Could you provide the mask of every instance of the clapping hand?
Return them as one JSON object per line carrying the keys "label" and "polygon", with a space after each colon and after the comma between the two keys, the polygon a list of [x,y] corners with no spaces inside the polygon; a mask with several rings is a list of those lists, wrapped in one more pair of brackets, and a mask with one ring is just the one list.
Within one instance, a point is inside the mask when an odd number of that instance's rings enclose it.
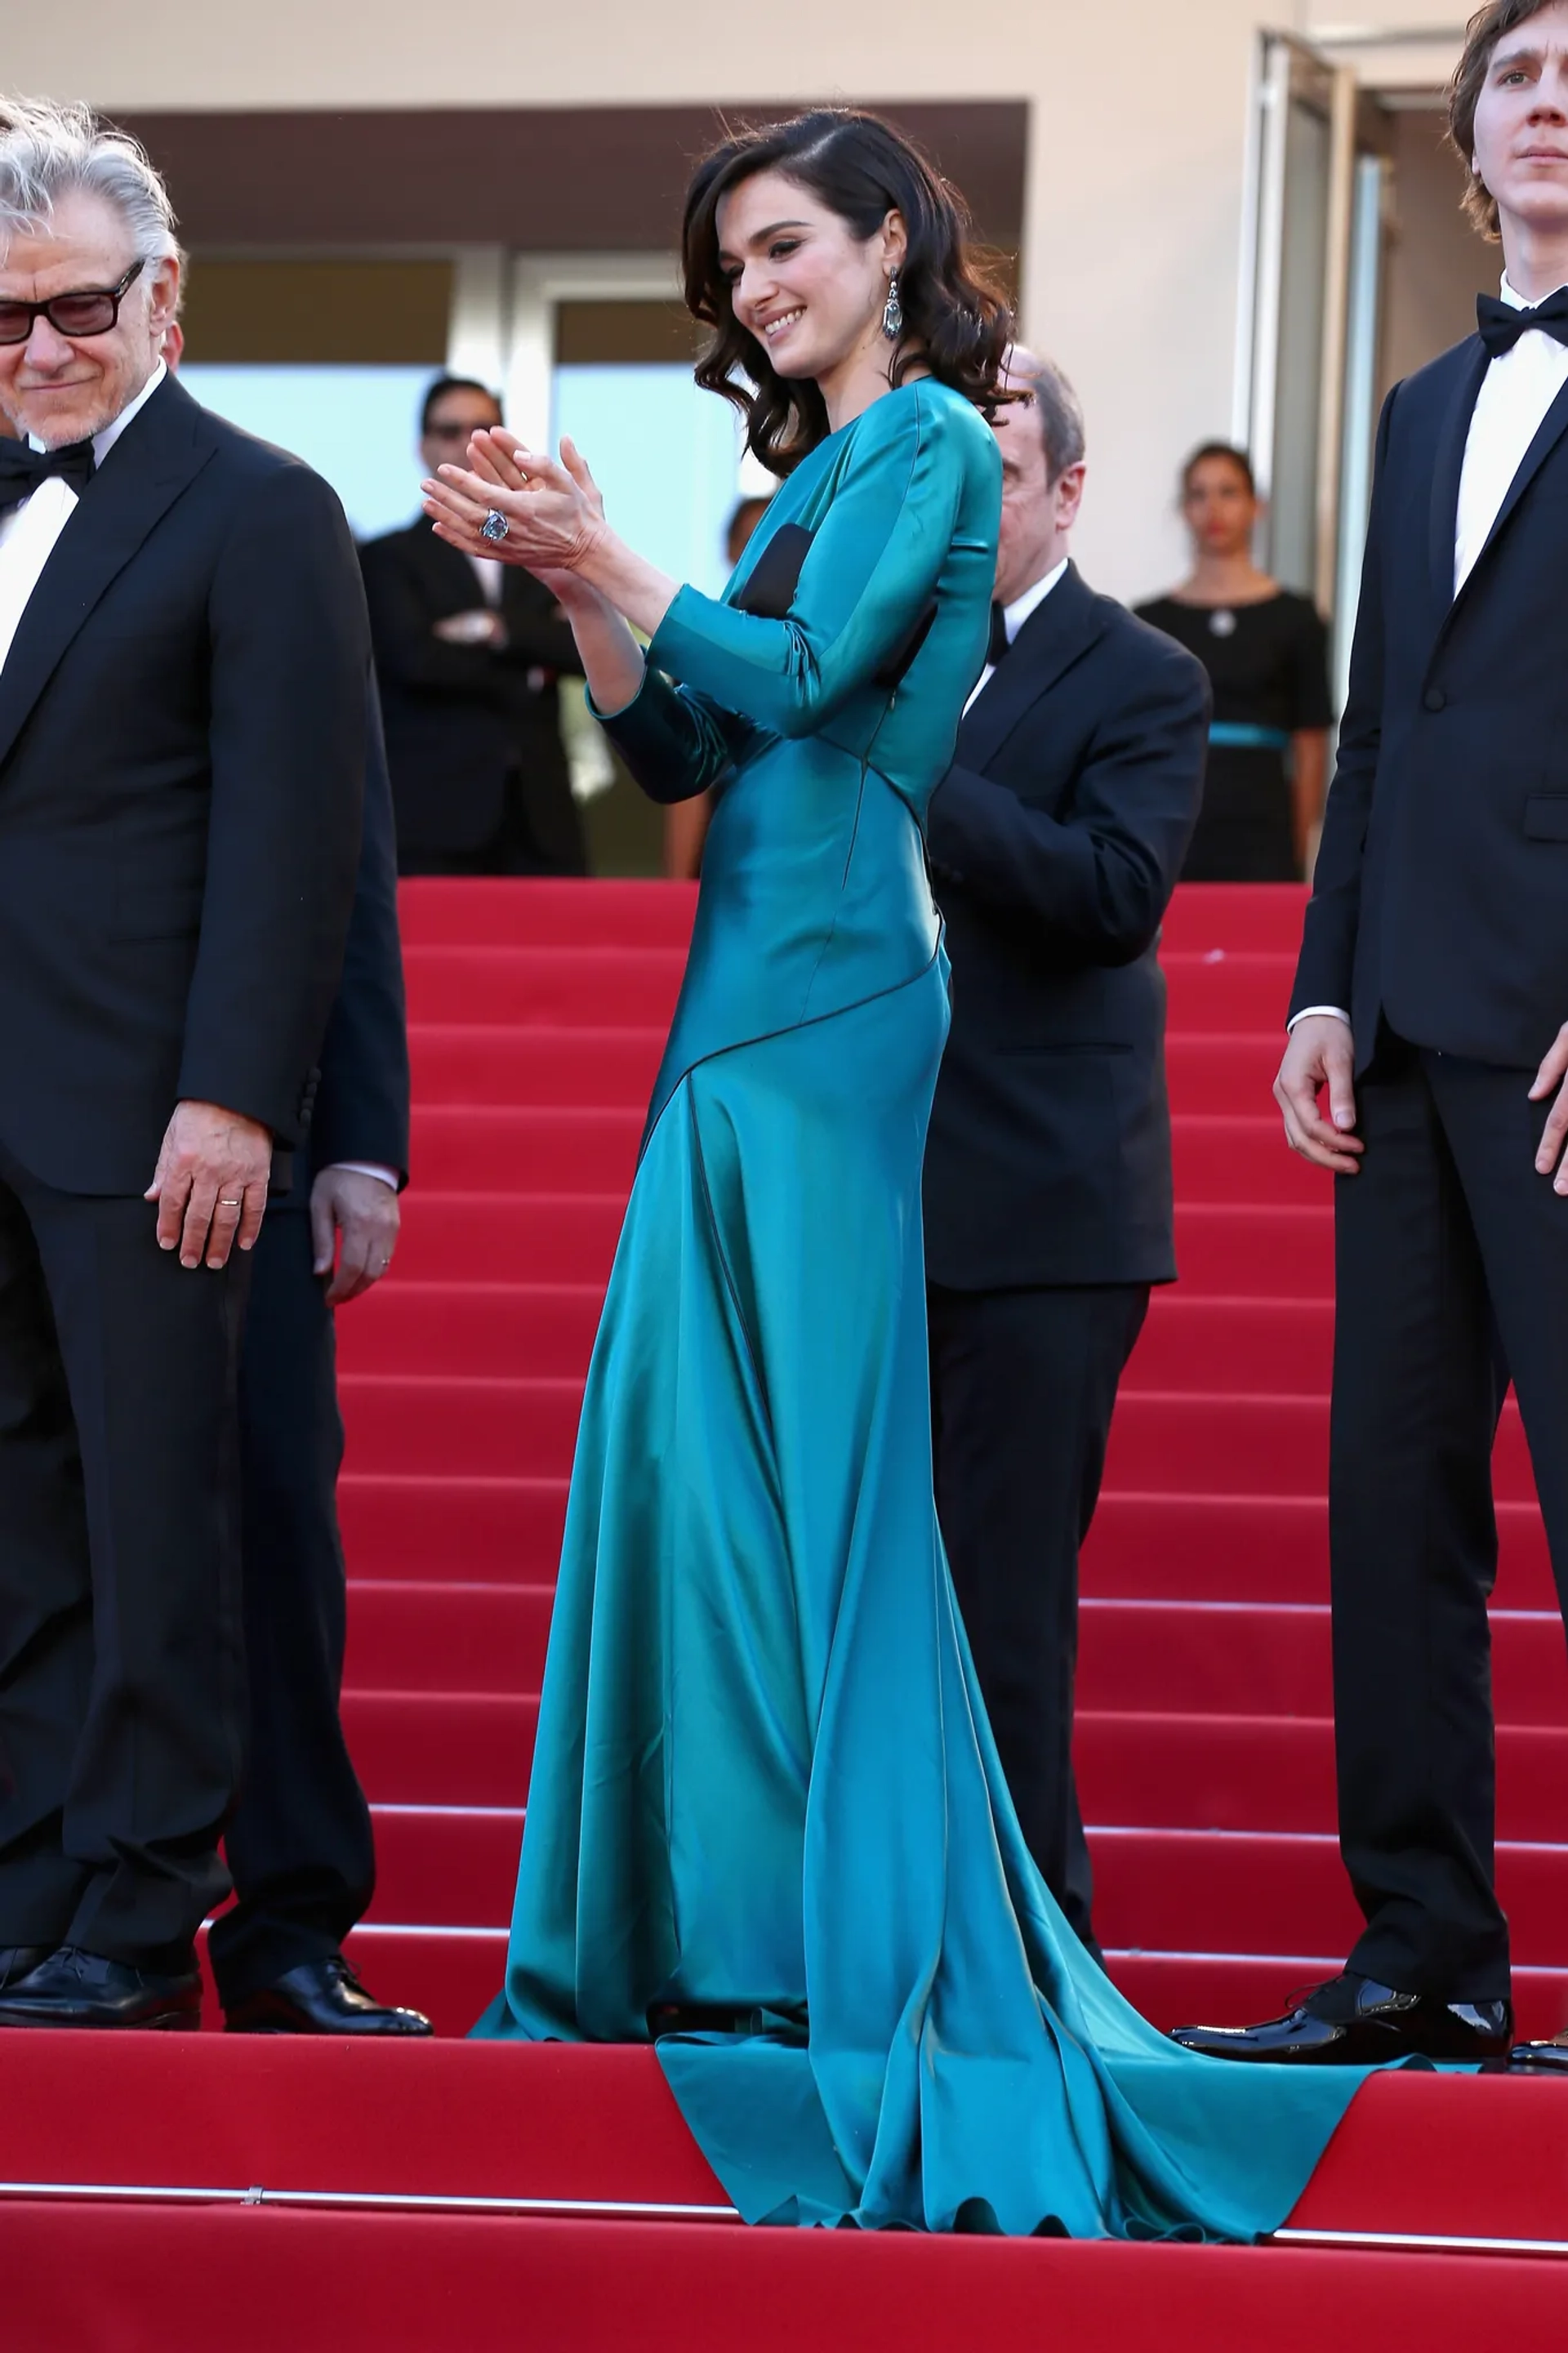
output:
{"label": "clapping hand", "polygon": [[[579,569],[605,534],[603,500],[586,465],[570,439],[563,440],[560,462],[524,448],[514,435],[500,427],[477,431],[468,444],[468,467],[446,465],[423,484],[425,506],[438,536],[470,556],[495,558],[526,567],[557,589]],[[509,526],[503,540],[486,539],[480,527],[490,512],[500,512]]]}

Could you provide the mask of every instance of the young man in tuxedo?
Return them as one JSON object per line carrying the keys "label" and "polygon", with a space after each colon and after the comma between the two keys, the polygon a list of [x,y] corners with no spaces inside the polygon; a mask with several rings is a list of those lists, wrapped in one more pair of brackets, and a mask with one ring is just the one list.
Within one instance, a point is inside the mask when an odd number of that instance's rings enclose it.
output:
{"label": "young man in tuxedo", "polygon": [[[1183,2029],[1186,2044],[1230,2059],[1352,2063],[1408,2054],[1484,2061],[1507,2053],[1512,2036],[1508,1926],[1494,1890],[1494,1753],[1487,1606],[1498,1559],[1489,1461],[1503,1391],[1498,1341],[1517,1388],[1559,1588],[1568,1592],[1568,0],[1495,0],[1474,17],[1449,95],[1450,132],[1469,174],[1469,212],[1504,248],[1501,301],[1481,297],[1477,334],[1396,387],[1384,408],[1351,687],[1276,1091],[1291,1147],[1335,1176],[1337,1324],[1331,1417],[1330,1523],[1341,1846],[1366,1925],[1343,1973],[1280,2018],[1249,2029]],[[1568,2070],[1568,2039],[1516,2051],[1523,2063]]]}
{"label": "young man in tuxedo", "polygon": [[[400,871],[408,874],[584,874],[587,869],[585,840],[560,733],[557,677],[582,671],[574,639],[549,591],[521,568],[466,556],[437,538],[424,517],[360,550],[382,695],[396,815]],[[418,452],[426,475],[463,456],[473,430],[503,421],[496,396],[469,379],[442,376],[426,393]]]}
{"label": "young man in tuxedo", "polygon": [[1201,802],[1210,695],[1203,668],[1181,648],[1087,586],[1068,557],[1085,475],[1082,414],[1060,371],[1017,350],[1009,378],[1029,399],[997,413],[1005,485],[990,659],[931,807],[928,854],[952,966],[952,1020],[931,1120],[923,1187],[938,1513],[999,1755],[1031,1853],[1071,1925],[1091,1950],[1090,1874],[1071,1766],[1079,1549],[1095,1508],[1119,1379],[1145,1316],[1151,1285],[1174,1279],[1170,1134],[1163,1059],[1165,990],[1155,942]]}
{"label": "young man in tuxedo", "polygon": [[227,1886],[217,1847],[237,1786],[244,1725],[237,1390],[246,1282],[269,1188],[308,1126],[314,1071],[342,968],[362,835],[369,647],[358,565],[339,502],[310,470],[206,415],[165,372],[159,346],[177,307],[182,264],[167,194],[141,151],[75,109],[0,100],[0,405],[27,440],[0,443],[0,2025],[193,2025],[200,2009],[193,1938]]}

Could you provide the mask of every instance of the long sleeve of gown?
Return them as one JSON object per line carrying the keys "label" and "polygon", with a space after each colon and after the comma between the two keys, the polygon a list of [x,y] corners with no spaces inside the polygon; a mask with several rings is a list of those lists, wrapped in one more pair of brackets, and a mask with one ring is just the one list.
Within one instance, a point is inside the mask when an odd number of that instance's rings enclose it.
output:
{"label": "long sleeve of gown", "polygon": [[909,398],[888,397],[875,432],[861,427],[830,507],[805,554],[788,612],[782,619],[764,617],[684,586],[678,591],[648,649],[646,684],[631,705],[606,723],[608,732],[643,786],[659,800],[681,799],[718,781],[758,729],[778,737],[804,736],[824,725],[853,693],[870,683],[910,639],[929,605],[951,546],[965,472],[953,411],[913,386]]}

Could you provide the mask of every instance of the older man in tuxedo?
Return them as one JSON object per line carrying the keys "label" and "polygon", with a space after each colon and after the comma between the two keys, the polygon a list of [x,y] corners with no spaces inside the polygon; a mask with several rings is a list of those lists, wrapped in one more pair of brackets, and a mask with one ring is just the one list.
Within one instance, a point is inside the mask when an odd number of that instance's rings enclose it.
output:
{"label": "older man in tuxedo", "polygon": [[932,799],[929,857],[952,963],[952,1021],[931,1122],[924,1177],[935,1470],[940,1520],[1001,1760],[1033,1856],[1072,1926],[1091,1949],[1090,1876],[1071,1764],[1079,1548],[1095,1508],[1119,1379],[1145,1315],[1151,1285],[1174,1278],[1171,1153],[1163,1057],[1165,989],[1155,943],[1201,802],[1210,698],[1205,672],[1187,652],[1085,585],[1068,554],[1086,474],[1083,423],[1077,398],[1059,369],[1020,350],[1010,356],[1010,379],[1029,399],[998,412],[1004,491],[990,660],[962,723],[954,764]]}
{"label": "older man in tuxedo", "polygon": [[75,109],[0,100],[0,405],[27,440],[0,445],[0,2024],[191,2025],[200,2004],[193,1937],[227,1885],[217,1847],[237,1780],[243,1726],[237,1389],[247,1275],[271,1182],[308,1128],[317,1060],[342,967],[360,846],[369,646],[357,562],[338,501],[309,470],[206,416],[166,374],[159,345],[176,308],[182,264],[167,194],[142,152]]}
{"label": "older man in tuxedo", "polygon": [[[1406,2055],[1489,2061],[1509,2052],[1512,2030],[1508,1926],[1494,1890],[1494,1758],[1487,1605],[1498,1559],[1489,1461],[1501,1399],[1498,1336],[1517,1389],[1560,1591],[1568,1597],[1568,670],[1563,659],[1568,554],[1568,0],[1494,0],[1473,18],[1448,102],[1473,219],[1504,247],[1501,299],[1480,298],[1478,333],[1394,388],[1384,408],[1350,691],[1276,1091],[1291,1147],[1334,1176],[1337,1314],[1331,1435],[1331,1551],[1341,1848],[1366,1924],[1345,1971],[1279,2018],[1251,2028],[1182,2030],[1183,2042],[1227,2059],[1351,2064]],[[1568,2038],[1517,2052],[1524,2063],[1568,2071]]]}

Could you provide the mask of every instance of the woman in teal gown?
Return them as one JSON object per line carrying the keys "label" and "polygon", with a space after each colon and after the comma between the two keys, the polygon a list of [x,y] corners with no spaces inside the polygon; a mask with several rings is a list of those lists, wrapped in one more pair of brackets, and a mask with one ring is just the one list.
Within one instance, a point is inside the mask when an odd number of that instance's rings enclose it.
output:
{"label": "woman in teal gown", "polygon": [[[689,963],[654,1097],[586,1387],[543,1690],[505,1989],[478,2033],[656,2044],[668,2080],[710,2165],[746,2219],[1114,2235],[1185,2231],[1245,2241],[1283,2221],[1360,2078],[1348,2071],[1234,2069],[1183,2052],[1133,2012],[1068,1928],[1026,1852],[998,1766],[941,1545],[932,1496],[921,1204],[921,1152],[948,1015],[948,974],[923,861],[922,821],[984,654],[1001,491],[998,451],[985,417],[1005,349],[1005,316],[964,262],[952,195],[889,131],[864,116],[822,115],[731,142],[699,170],[687,218],[688,301],[718,330],[707,381],[746,368],[753,448],[791,468],[721,601],[666,581],[612,538],[576,453],[561,468],[489,436],[426,493],[438,530],[470,549],[486,508],[508,528],[501,552],[552,578],[576,628],[596,706],[633,773],[659,799],[715,793]],[[612,607],[653,631],[646,664]]]}

